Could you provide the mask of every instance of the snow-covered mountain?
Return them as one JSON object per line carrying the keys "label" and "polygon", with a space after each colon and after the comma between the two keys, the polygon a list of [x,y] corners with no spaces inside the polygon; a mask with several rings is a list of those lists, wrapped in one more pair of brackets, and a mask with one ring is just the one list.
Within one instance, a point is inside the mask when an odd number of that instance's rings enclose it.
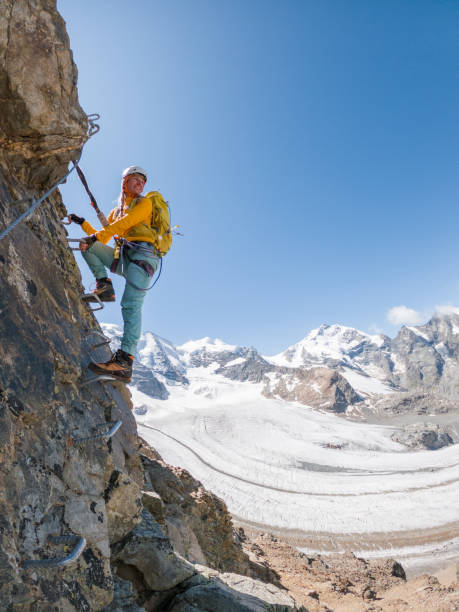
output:
{"label": "snow-covered mountain", "polygon": [[358,392],[365,394],[379,394],[397,391],[432,390],[435,386],[444,394],[450,397],[456,397],[458,391],[456,382],[459,371],[459,315],[455,313],[437,314],[424,326],[403,326],[394,340],[384,335],[369,335],[352,328],[336,325],[323,325],[309,333],[304,339],[277,355],[265,359],[280,366],[309,368],[320,365],[338,370]]}
{"label": "snow-covered mountain", "polygon": [[369,335],[352,328],[335,324],[331,325],[324,324],[312,331],[303,339],[279,354],[267,359],[276,364],[291,367],[297,367],[317,365],[328,365],[332,367],[339,365],[346,365],[353,368],[361,363],[363,367],[377,355],[385,355],[385,351],[391,340],[385,335]]}
{"label": "snow-covered mountain", "polygon": [[[261,384],[260,392],[267,397],[299,402],[313,407],[340,412],[352,412],[351,407],[377,404],[382,396],[386,397],[384,406],[396,406],[401,400],[416,405],[425,401],[426,394],[442,397],[444,408],[446,400],[455,401],[459,395],[459,315],[454,313],[437,314],[423,326],[403,326],[393,340],[384,334],[372,335],[341,325],[322,325],[297,343],[277,355],[264,357],[254,348],[228,344],[218,339],[205,338],[189,341],[179,346],[151,332],[144,333],[140,340],[133,381],[133,386],[153,397],[168,399],[168,387],[176,385],[189,387],[189,371],[200,367],[205,373],[207,387],[215,376],[220,376],[233,381]],[[104,324],[105,333],[113,339],[115,349],[122,332],[116,325]]]}
{"label": "snow-covered mountain", "polygon": [[[140,434],[170,463],[187,468],[226,503],[236,520],[265,529],[286,529],[298,535],[297,543],[305,550],[321,550],[325,540],[333,550],[357,550],[365,540],[365,556],[402,555],[404,565],[422,563],[433,558],[455,561],[459,554],[457,538],[452,538],[451,526],[457,519],[457,451],[454,444],[459,442],[458,411],[458,364],[459,316],[436,316],[424,326],[402,328],[395,338],[368,335],[348,327],[323,325],[274,358],[261,355],[256,349],[228,344],[218,339],[202,338],[177,346],[150,332],[142,336],[130,386]],[[120,328],[104,325],[105,333],[119,341]],[[413,529],[417,534],[417,545],[413,545]]]}

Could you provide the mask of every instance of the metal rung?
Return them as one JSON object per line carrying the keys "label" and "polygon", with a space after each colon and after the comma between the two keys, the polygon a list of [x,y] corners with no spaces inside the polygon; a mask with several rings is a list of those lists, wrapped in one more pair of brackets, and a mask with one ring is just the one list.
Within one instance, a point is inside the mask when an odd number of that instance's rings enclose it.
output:
{"label": "metal rung", "polygon": [[[101,301],[98,295],[94,293],[86,293],[81,296],[81,298],[89,307],[92,312],[97,311],[104,308],[104,304]],[[91,302],[84,298],[94,298],[95,302],[96,302],[100,305],[99,306],[95,308],[93,308],[89,305]]]}
{"label": "metal rung", "polygon": [[59,544],[68,545],[75,544],[73,551],[67,557],[58,557],[49,559],[35,560],[28,560],[22,561],[20,565],[23,569],[59,567],[65,566],[76,560],[82,553],[86,545],[85,537],[73,535],[64,535],[62,536],[49,536],[48,539],[49,543],[54,544]]}
{"label": "metal rung", "polygon": [[112,339],[111,338],[107,338],[103,333],[96,330],[92,330],[87,334],[85,335],[85,339],[87,339],[90,337],[88,336],[97,335],[104,339],[102,342],[95,344],[90,345],[90,349],[95,350],[103,346],[109,345],[112,341]]}
{"label": "metal rung", "polygon": [[[68,238],[67,237],[67,241],[70,243],[71,242],[77,242],[81,244],[81,243],[85,241],[81,238],[76,239]],[[79,248],[69,247],[74,251],[81,251],[81,249]],[[61,221],[64,225],[68,225],[71,223],[65,223],[65,222],[61,220]]]}
{"label": "metal rung", "polygon": [[108,431],[90,436],[77,438],[69,437],[68,444],[69,446],[77,444],[81,444],[85,443],[89,441],[101,439],[108,439],[112,437],[118,430],[122,424],[122,420],[107,422],[94,425],[95,428],[98,428],[111,426]]}
{"label": "metal rung", "polygon": [[100,126],[96,123],[94,122],[100,119],[100,115],[97,113],[92,113],[94,114],[87,115],[88,121],[89,122],[88,137],[90,137],[97,133],[100,129]]}
{"label": "metal rung", "polygon": [[113,376],[105,375],[97,375],[97,376],[88,380],[87,380],[80,384],[80,388],[87,386],[90,384],[97,382],[119,382],[125,384],[125,382],[119,378]]}

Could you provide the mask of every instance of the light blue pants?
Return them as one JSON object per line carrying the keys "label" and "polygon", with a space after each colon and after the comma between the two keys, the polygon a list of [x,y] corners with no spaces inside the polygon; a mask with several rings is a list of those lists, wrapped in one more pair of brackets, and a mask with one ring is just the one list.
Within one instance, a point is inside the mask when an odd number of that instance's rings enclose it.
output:
{"label": "light blue pants", "polygon": [[[146,292],[136,289],[133,285],[142,289],[148,289],[153,279],[144,269],[133,261],[142,260],[148,263],[156,273],[160,259],[155,253],[154,246],[146,242],[137,242],[137,244],[147,248],[149,252],[140,252],[133,249],[125,249],[116,269],[116,274],[126,278],[126,285],[121,302],[122,314],[124,325],[121,349],[134,356],[141,333],[141,323],[142,307]],[[107,269],[111,267],[114,257],[114,249],[97,241],[87,250],[82,252],[82,255],[97,280],[108,276]]]}

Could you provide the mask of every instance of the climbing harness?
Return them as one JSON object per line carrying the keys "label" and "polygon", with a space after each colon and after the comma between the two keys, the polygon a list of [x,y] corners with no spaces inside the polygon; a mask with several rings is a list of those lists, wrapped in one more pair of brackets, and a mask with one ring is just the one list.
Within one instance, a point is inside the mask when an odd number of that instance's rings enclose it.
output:
{"label": "climbing harness", "polygon": [[[127,279],[127,273],[125,274],[124,252],[126,251],[126,257],[130,262],[135,264],[142,268],[151,278],[154,274],[154,270],[146,260],[131,260],[128,255],[129,248],[146,256],[151,255],[151,248],[129,241],[124,238],[120,238],[116,240],[118,249],[115,249],[115,258],[110,269],[114,273],[119,260],[121,260],[121,273],[125,278],[128,284],[138,291],[145,292],[145,293],[154,287],[161,275],[162,269],[162,258],[158,250],[152,245],[154,255],[157,255],[160,259],[160,263],[159,272],[157,277],[150,287],[145,289],[139,287]],[[118,253],[118,259],[116,256]]]}
{"label": "climbing harness", "polygon": [[[29,209],[22,214],[4,230],[0,234],[0,241],[10,233],[16,226],[33,213],[36,208],[47,198],[53,193],[58,186],[62,184],[78,165],[82,155],[82,150],[77,160],[73,162],[73,167],[52,187],[41,197],[33,202]],[[88,139],[100,130],[100,126],[94,122],[101,117],[97,114],[87,115],[89,124],[88,133]],[[17,202],[17,203],[24,202],[24,199]]]}
{"label": "climbing harness", "polygon": [[90,190],[84,174],[80,167],[79,168],[78,162],[75,162],[75,167],[78,175],[90,199],[90,204],[94,209],[99,220],[103,227],[105,227],[108,225],[108,221],[105,215],[99,208],[97,204],[96,200],[94,196]]}
{"label": "climbing harness", "polygon": [[90,441],[104,439],[109,439],[118,431],[122,424],[121,419],[116,421],[102,423],[94,425],[95,429],[110,427],[107,431],[89,436],[76,438],[72,436],[69,437],[68,442],[68,446],[80,445]]}
{"label": "climbing harness", "polygon": [[70,535],[56,536],[48,536],[48,542],[55,545],[59,544],[68,545],[75,545],[73,550],[67,557],[60,557],[38,560],[25,560],[21,562],[20,567],[25,570],[33,568],[35,569],[44,568],[63,567],[75,561],[82,553],[86,545],[86,540],[83,536]]}

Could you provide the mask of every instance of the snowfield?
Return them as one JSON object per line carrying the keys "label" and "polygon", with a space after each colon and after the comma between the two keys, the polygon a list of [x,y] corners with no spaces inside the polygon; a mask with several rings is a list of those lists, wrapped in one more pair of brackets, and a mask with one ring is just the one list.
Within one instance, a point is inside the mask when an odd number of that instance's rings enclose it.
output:
{"label": "snowfield", "polygon": [[[131,385],[139,432],[171,464],[183,467],[225,501],[237,524],[278,534],[299,549],[312,552],[343,552],[349,549],[364,557],[396,556],[409,571],[428,571],[459,559],[459,456],[457,443],[435,450],[414,450],[391,439],[395,433],[402,440],[409,424],[442,424],[457,432],[457,412],[432,408],[432,415],[421,412],[413,405],[408,412],[389,414],[371,411],[372,401],[410,386],[412,377],[432,376],[429,386],[440,383],[441,391],[454,395],[459,372],[458,313],[447,315],[435,315],[427,325],[403,327],[394,340],[382,335],[371,335],[343,325],[322,325],[275,357],[263,357],[255,351],[207,337],[178,346],[148,331],[140,340],[138,359],[164,385],[163,400],[154,399]],[[263,383],[255,384],[247,380],[259,380],[260,367],[266,369],[263,380],[277,381],[278,373],[265,368],[266,362],[287,367],[295,366],[306,369],[318,366],[336,369],[368,403],[370,417],[367,422],[360,403],[348,407],[346,417],[280,399],[268,399],[262,396]],[[116,325],[104,325],[105,333],[118,343],[122,332]],[[286,390],[295,388],[295,377],[286,375]],[[232,370],[230,379],[215,373],[221,369]],[[441,382],[434,377],[439,364],[443,364]],[[144,381],[141,388],[150,392]],[[419,364],[429,365],[425,371]]]}
{"label": "snowfield", "polygon": [[[348,535],[351,541],[364,542],[367,555],[385,556],[380,538],[387,534],[389,548],[400,540],[406,543],[397,548],[406,563],[426,554],[426,546],[410,546],[409,533],[438,530],[438,542],[429,539],[428,554],[440,557],[443,548],[445,559],[459,554],[459,541],[448,537],[449,543],[445,545],[445,533],[458,533],[459,459],[456,445],[433,451],[408,452],[405,447],[391,440],[395,427],[349,421],[332,414],[319,412],[298,404],[260,397],[260,385],[232,381],[215,374],[215,366],[188,369],[190,387],[169,387],[170,397],[167,401],[155,400],[132,387],[134,406],[142,406],[145,413],[136,415],[140,433],[169,463],[186,468],[209,489],[222,498],[237,520],[262,527],[287,530],[307,537],[309,542],[326,534],[330,537]],[[376,534],[375,544],[372,553],[371,540]]]}

